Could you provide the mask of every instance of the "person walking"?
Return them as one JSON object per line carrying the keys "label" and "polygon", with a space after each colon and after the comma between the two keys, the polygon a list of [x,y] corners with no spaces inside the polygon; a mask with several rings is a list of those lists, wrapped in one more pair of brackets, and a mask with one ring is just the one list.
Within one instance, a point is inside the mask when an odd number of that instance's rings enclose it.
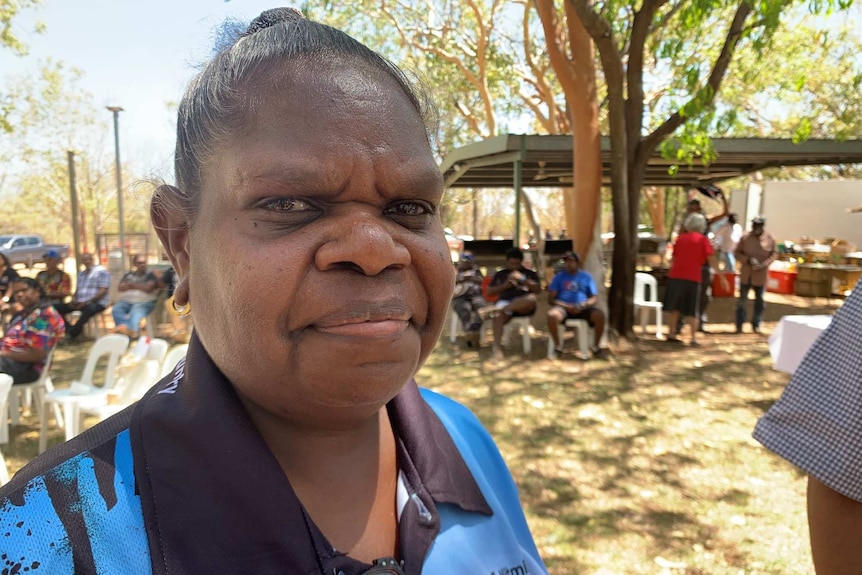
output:
{"label": "person walking", "polygon": [[753,313],[751,320],[752,329],[754,333],[760,333],[760,325],[765,308],[764,291],[767,278],[769,265],[775,260],[777,254],[775,241],[772,235],[765,231],[765,219],[760,215],[751,220],[751,231],[742,238],[737,246],[735,253],[737,260],[741,262],[740,285],[740,292],[736,308],[736,333],[742,333],[747,314],[748,296],[750,291],[754,291],[754,300]]}

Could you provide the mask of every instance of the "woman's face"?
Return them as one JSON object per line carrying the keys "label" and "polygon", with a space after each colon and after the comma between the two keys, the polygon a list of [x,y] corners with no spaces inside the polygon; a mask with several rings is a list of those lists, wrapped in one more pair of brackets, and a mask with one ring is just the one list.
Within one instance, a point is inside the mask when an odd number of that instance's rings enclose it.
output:
{"label": "woman's face", "polygon": [[38,304],[40,298],[38,289],[34,288],[23,282],[13,282],[11,288],[11,293],[15,301],[25,309],[29,309]]}
{"label": "woman's face", "polygon": [[397,85],[384,74],[367,68],[343,70],[335,64],[307,72],[293,66],[291,81],[256,89],[255,110],[239,133],[213,155],[204,168],[201,206],[191,225],[188,244],[190,288],[196,331],[218,366],[248,403],[291,421],[317,425],[334,425],[357,416],[367,417],[397,393],[430,353],[442,327],[453,285],[453,270],[439,215],[442,178],[429,148],[421,119]]}

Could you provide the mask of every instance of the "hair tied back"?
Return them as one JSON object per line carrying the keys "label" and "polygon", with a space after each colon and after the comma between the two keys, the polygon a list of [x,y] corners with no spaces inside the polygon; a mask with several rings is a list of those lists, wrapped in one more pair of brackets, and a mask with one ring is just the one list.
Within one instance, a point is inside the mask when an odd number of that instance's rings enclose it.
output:
{"label": "hair tied back", "polygon": [[299,9],[292,7],[281,7],[270,9],[263,12],[250,23],[244,36],[248,36],[275,25],[286,22],[293,22],[305,19],[303,14]]}

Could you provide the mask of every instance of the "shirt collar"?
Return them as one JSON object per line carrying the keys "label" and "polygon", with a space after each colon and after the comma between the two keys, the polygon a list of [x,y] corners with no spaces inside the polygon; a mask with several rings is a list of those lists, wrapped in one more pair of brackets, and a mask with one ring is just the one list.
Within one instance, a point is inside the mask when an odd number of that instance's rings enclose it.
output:
{"label": "shirt collar", "polygon": [[[196,335],[192,336],[186,361],[150,390],[135,408],[130,427],[136,477],[150,547],[154,575],[173,573],[320,573],[321,567],[302,507],[280,467],[239,401],[231,384],[212,362]],[[491,510],[447,431],[411,381],[387,406],[397,439],[402,442],[421,483],[435,502],[455,504],[467,511],[491,514]]]}

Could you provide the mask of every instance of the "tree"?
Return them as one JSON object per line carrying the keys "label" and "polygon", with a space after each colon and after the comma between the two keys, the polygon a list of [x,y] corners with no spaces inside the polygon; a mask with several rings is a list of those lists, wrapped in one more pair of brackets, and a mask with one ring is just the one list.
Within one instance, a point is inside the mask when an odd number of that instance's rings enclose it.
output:
{"label": "tree", "polygon": [[[595,44],[607,93],[608,126],[611,145],[611,184],[615,232],[611,288],[609,300],[611,326],[622,335],[631,335],[633,319],[632,295],[637,251],[641,193],[647,161],[655,151],[661,149],[667,154],[676,154],[680,161],[690,161],[699,154],[709,152],[709,140],[705,130],[716,118],[715,100],[735,56],[742,49],[763,54],[780,24],[782,14],[794,5],[788,0],[770,0],[754,4],[749,0],[564,0],[572,63],[592,58],[589,46],[581,40],[570,38],[586,32]],[[661,96],[648,102],[645,72],[650,69],[665,72],[666,79],[660,90],[653,91]],[[847,8],[849,0],[813,4],[811,9]],[[580,131],[591,131],[592,126],[572,125],[576,140]],[[662,82],[661,74],[648,78],[654,84]],[[595,188],[592,193],[598,199],[601,190]],[[574,17],[583,28],[570,22]]]}
{"label": "tree", "polygon": [[[13,29],[13,22],[18,15],[24,10],[38,6],[42,0],[0,0],[0,47],[6,48],[11,50],[18,54],[22,55],[27,53],[27,47],[25,43],[20,40]],[[40,32],[45,28],[41,23],[37,23],[36,28],[36,32]]]}
{"label": "tree", "polygon": [[[106,140],[111,133],[104,113],[100,114],[92,96],[80,87],[81,73],[58,61],[48,60],[32,75],[9,78],[10,94],[16,102],[9,119],[14,129],[0,144],[0,188],[8,209],[3,224],[4,231],[30,232],[43,229],[48,240],[67,241],[71,238],[70,199],[67,165],[67,150],[75,150],[77,159],[77,179],[82,219],[88,232],[98,233],[117,221],[116,196],[113,159],[106,151]],[[147,211],[141,202],[130,201],[130,194],[127,189],[123,194],[130,209],[124,215],[131,229],[147,230]],[[133,181],[133,174],[125,174],[124,181]]]}
{"label": "tree", "polygon": [[[13,29],[13,22],[22,10],[34,7],[40,4],[40,0],[0,0],[0,47],[10,50],[19,55],[26,55],[28,46],[18,38]],[[13,125],[8,121],[8,117],[14,112],[15,99],[7,94],[0,91],[0,130],[7,132],[12,131]],[[44,26],[38,22],[34,30],[38,33],[43,32]]]}

